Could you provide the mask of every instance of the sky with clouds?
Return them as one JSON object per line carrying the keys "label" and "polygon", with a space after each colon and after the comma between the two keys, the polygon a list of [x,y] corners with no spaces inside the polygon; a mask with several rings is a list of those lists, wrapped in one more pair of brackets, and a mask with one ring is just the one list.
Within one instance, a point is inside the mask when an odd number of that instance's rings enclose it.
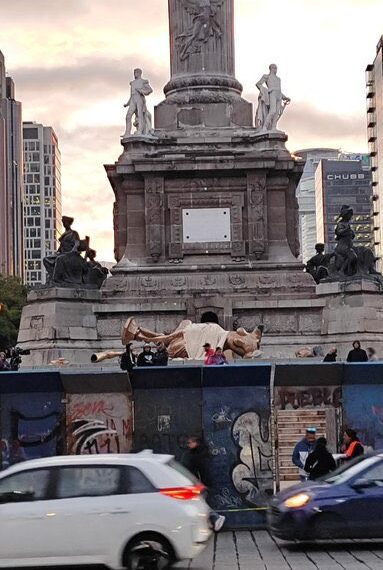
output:
{"label": "sky with clouds", "polygon": [[[142,67],[155,90],[147,102],[151,108],[163,98],[162,89],[169,77],[169,62],[167,0],[0,0],[0,50],[5,54],[7,71],[15,80],[17,98],[23,102],[23,118],[53,126],[59,137],[61,151],[64,213],[76,217],[76,229],[90,236],[101,260],[113,260],[112,213],[114,196],[102,165],[116,161],[121,151],[120,136],[124,130],[124,104],[127,100],[132,71],[137,65]],[[328,145],[350,151],[366,151],[364,67],[373,61],[378,40],[383,33],[383,0],[236,0],[236,75],[244,87],[244,97],[256,103],[257,95],[256,82],[272,62],[277,62],[285,93],[293,99],[280,125],[289,135],[289,149]]]}

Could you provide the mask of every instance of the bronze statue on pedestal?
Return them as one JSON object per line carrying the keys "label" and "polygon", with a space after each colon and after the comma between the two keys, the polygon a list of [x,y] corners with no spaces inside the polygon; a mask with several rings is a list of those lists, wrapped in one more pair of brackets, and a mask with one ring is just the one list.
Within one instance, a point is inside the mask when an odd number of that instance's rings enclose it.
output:
{"label": "bronze statue on pedestal", "polygon": [[72,217],[63,216],[62,221],[65,230],[59,239],[60,244],[56,253],[50,256],[45,257],[43,262],[48,274],[48,278],[47,287],[54,287],[80,288],[91,289],[100,289],[108,274],[108,270],[96,261],[95,262],[96,251],[90,248],[90,240],[88,236],[83,240],[81,240],[78,233],[71,227],[74,221]]}

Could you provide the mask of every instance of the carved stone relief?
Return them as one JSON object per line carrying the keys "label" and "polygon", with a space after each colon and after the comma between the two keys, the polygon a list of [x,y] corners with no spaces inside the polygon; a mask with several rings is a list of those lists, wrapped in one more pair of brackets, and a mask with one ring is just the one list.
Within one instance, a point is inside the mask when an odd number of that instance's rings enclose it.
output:
{"label": "carved stone relief", "polygon": [[163,177],[147,177],[145,180],[145,207],[146,229],[146,243],[148,253],[154,262],[157,262],[164,253],[164,193],[164,181]]}
{"label": "carved stone relief", "polygon": [[249,245],[250,255],[254,255],[258,259],[262,257],[266,250],[267,238],[267,213],[266,190],[266,174],[249,174],[247,191],[248,197],[249,240]]}
{"label": "carved stone relief", "polygon": [[219,15],[219,8],[222,4],[224,0],[180,0],[184,9],[191,17],[191,24],[176,37],[176,45],[179,52],[180,60],[185,61],[191,54],[200,53],[204,45],[212,38],[216,39],[222,37],[222,32]]}

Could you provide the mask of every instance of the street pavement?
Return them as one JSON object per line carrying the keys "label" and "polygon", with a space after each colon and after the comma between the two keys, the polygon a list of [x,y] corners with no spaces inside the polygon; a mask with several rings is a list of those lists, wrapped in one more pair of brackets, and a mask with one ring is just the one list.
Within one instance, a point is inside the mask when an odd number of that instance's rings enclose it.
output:
{"label": "street pavement", "polygon": [[204,552],[190,564],[181,563],[176,565],[176,569],[195,570],[383,570],[383,540],[345,541],[338,541],[297,544],[285,543],[274,538],[266,531],[242,531],[240,532],[221,532],[213,538]]}

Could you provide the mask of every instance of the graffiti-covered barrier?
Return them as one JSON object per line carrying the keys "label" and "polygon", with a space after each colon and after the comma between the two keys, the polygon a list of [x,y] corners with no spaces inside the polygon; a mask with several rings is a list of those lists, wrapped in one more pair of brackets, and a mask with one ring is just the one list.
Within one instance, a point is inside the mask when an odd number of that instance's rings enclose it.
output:
{"label": "graffiti-covered barrier", "polygon": [[187,439],[189,435],[202,433],[202,368],[184,366],[177,368],[172,366],[167,368],[146,368],[136,369],[132,376],[132,384],[134,395],[134,450],[151,449],[157,453],[173,454],[180,461],[186,448]]}
{"label": "graffiti-covered barrier", "polygon": [[365,446],[371,447],[375,450],[383,450],[383,364],[376,362],[377,363],[360,364],[356,364],[345,366],[343,382],[343,405],[344,425],[352,428],[356,430],[360,439]]}
{"label": "graffiti-covered barrier", "polygon": [[52,372],[6,373],[2,372],[0,376],[0,384],[1,468],[5,469],[11,464],[26,460],[63,454],[65,447],[65,437],[63,417],[64,413],[63,402],[63,389],[59,373]]}
{"label": "graffiti-covered barrier", "polygon": [[132,448],[133,418],[132,413],[132,396],[130,383],[127,375],[119,372],[83,373],[66,371],[61,374],[62,381],[65,393],[66,425],[66,453],[74,454],[129,453]]}
{"label": "graffiti-covered barrier", "polygon": [[210,449],[209,470],[209,501],[212,506],[227,517],[227,524],[232,528],[264,526],[267,500],[273,489],[272,466],[272,450],[270,428],[270,378],[271,366],[266,365],[251,366],[158,368],[134,370],[132,382],[134,397],[134,447],[136,451],[148,448],[160,453],[170,453],[181,459],[187,448],[187,438],[191,435],[203,435]]}
{"label": "graffiti-covered barrier", "polygon": [[211,483],[210,498],[211,506],[226,516],[228,527],[235,528],[264,526],[266,505],[273,490],[272,461],[272,449],[270,425],[270,383],[271,365],[254,365],[252,366],[220,367],[203,368],[203,427],[204,435],[210,449],[210,473]]}

